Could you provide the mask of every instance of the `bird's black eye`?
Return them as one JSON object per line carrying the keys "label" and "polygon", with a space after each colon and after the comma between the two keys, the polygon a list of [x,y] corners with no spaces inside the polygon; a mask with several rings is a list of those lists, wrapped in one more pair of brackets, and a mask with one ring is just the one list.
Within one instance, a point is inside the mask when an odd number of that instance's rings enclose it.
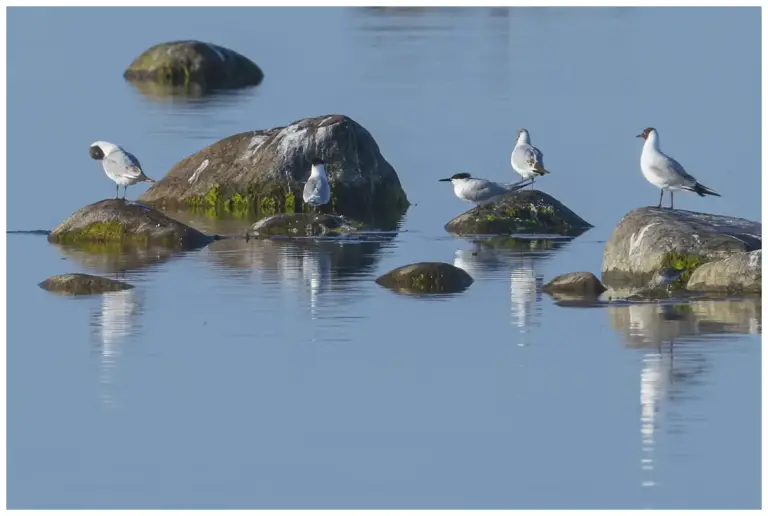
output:
{"label": "bird's black eye", "polygon": [[89,148],[89,153],[92,158],[96,160],[100,160],[104,158],[104,153],[100,147],[98,146],[93,146]]}

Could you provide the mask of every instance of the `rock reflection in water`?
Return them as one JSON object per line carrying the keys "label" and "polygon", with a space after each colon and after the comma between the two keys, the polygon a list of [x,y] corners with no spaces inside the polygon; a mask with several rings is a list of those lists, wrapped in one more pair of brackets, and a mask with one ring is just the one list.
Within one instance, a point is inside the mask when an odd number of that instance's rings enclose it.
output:
{"label": "rock reflection in water", "polygon": [[123,291],[106,293],[101,296],[100,304],[91,316],[91,325],[95,351],[98,355],[99,361],[99,381],[101,389],[101,398],[105,406],[112,407],[115,403],[112,388],[116,380],[118,363],[122,354],[124,342],[136,332],[139,326],[139,320],[143,311],[143,302],[139,289],[132,289]]}
{"label": "rock reflection in water", "polygon": [[90,244],[85,246],[77,245],[70,245],[52,244],[66,257],[75,261],[94,271],[104,273],[117,273],[137,270],[165,262],[186,252],[162,247],[143,248],[127,247],[99,244]]}

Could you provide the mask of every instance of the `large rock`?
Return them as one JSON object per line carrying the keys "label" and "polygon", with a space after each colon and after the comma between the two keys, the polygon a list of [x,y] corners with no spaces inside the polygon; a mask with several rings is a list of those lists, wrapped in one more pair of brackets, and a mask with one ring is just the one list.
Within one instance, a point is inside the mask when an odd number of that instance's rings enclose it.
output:
{"label": "large rock", "polygon": [[121,199],[106,199],[84,207],[78,210],[48,234],[49,242],[61,244],[104,244],[125,247],[137,247],[148,248],[154,246],[161,246],[177,249],[191,249],[206,246],[213,238],[168,217],[150,206]]}
{"label": "large rock", "polygon": [[275,236],[304,237],[327,236],[336,236],[349,233],[355,230],[357,226],[342,217],[326,214],[304,213],[295,213],[293,214],[279,214],[267,217],[255,223],[247,234],[247,238],[255,238]]}
{"label": "large rock", "polygon": [[606,244],[603,261],[602,282],[611,287],[640,286],[646,285],[656,272],[665,268],[672,268],[681,271],[680,281],[684,286],[695,269],[705,263],[726,258],[736,253],[753,251],[761,248],[761,223],[739,218],[663,208],[647,207],[633,210],[619,222]]}
{"label": "large rock", "polygon": [[130,64],[124,73],[125,79],[134,82],[151,82],[163,85],[189,88],[194,91],[209,91],[213,89],[227,89],[258,85],[263,79],[263,73],[259,67],[247,58],[232,50],[212,44],[195,41],[175,41],[154,46],[144,52]]}
{"label": "large rock", "polygon": [[695,291],[731,293],[761,293],[761,268],[762,250],[735,254],[723,260],[707,263],[698,268],[692,273],[687,285],[687,290]]}
{"label": "large rock", "polygon": [[446,263],[434,262],[421,262],[397,268],[377,278],[376,283],[387,288],[406,293],[453,293],[463,291],[473,283],[473,279],[467,272],[462,269]]}
{"label": "large rock", "polygon": [[456,217],[445,225],[445,230],[454,234],[516,234],[527,233],[554,234],[566,236],[577,236],[593,226],[591,225],[550,195],[537,190],[520,190],[505,196],[494,202],[476,207]]}
{"label": "large rock", "polygon": [[71,295],[87,295],[126,290],[134,288],[132,285],[119,281],[103,277],[84,274],[65,274],[51,277],[40,283],[39,286],[44,289],[52,292]]}
{"label": "large rock", "polygon": [[311,160],[316,157],[325,160],[331,186],[331,202],[326,211],[368,221],[380,227],[393,228],[409,204],[396,172],[384,158],[371,134],[354,120],[342,115],[328,115],[297,121],[286,127],[240,133],[217,142],[182,160],[140,197],[141,201],[172,207],[215,208],[243,214],[249,212],[264,216],[285,212],[303,211],[302,191],[309,174]]}

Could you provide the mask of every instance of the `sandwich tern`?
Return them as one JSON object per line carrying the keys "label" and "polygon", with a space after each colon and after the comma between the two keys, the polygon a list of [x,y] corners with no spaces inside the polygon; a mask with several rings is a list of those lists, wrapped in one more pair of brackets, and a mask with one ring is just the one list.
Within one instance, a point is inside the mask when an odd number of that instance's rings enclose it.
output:
{"label": "sandwich tern", "polygon": [[458,173],[448,178],[441,179],[438,181],[451,182],[453,186],[455,195],[462,200],[475,203],[479,205],[485,204],[493,201],[504,195],[514,192],[532,183],[531,179],[525,179],[517,183],[511,184],[502,184],[484,179],[474,178],[468,173]]}

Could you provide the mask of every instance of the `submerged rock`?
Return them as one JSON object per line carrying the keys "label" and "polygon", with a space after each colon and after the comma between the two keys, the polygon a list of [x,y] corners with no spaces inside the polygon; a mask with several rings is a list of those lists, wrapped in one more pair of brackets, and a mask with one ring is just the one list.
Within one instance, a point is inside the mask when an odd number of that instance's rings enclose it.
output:
{"label": "submerged rock", "polygon": [[48,240],[53,243],[86,245],[91,244],[108,244],[126,247],[143,247],[160,246],[178,249],[191,249],[206,246],[213,238],[170,218],[149,206],[120,199],[106,199],[81,208],[60,224],[48,236]]}
{"label": "submerged rock", "polygon": [[761,262],[762,254],[761,250],[750,252],[738,253],[722,260],[712,262],[702,265],[692,273],[686,288],[691,291],[734,293],[761,293],[761,272],[762,266]]}
{"label": "submerged rock", "polygon": [[462,269],[446,263],[436,262],[420,262],[395,269],[377,278],[376,283],[387,288],[406,293],[448,293],[461,292],[470,286],[474,281],[472,277]]}
{"label": "submerged rock", "polygon": [[590,272],[573,272],[559,275],[542,287],[542,291],[551,294],[567,294],[585,297],[597,297],[605,291],[606,289],[595,275]]}
{"label": "submerged rock", "polygon": [[761,248],[761,223],[739,218],[680,210],[650,207],[634,209],[619,222],[605,245],[602,269],[602,281],[610,287],[645,286],[659,269],[670,268],[681,271],[680,280],[684,286],[695,269],[705,263],[726,258],[736,253],[753,251]]}
{"label": "submerged rock", "polygon": [[127,283],[102,277],[85,274],[65,274],[51,277],[40,283],[39,286],[44,289],[53,292],[72,295],[87,295],[126,290],[134,287]]}
{"label": "submerged rock", "polygon": [[257,65],[247,58],[232,50],[208,43],[190,40],[164,43],[152,47],[144,52],[131,63],[124,73],[124,78],[133,82],[151,82],[171,86],[181,86],[200,91],[208,91],[214,89],[227,89],[258,85],[263,79],[263,72]]}
{"label": "submerged rock", "polygon": [[375,226],[387,229],[392,229],[409,205],[396,172],[384,158],[371,134],[354,120],[342,115],[329,115],[299,120],[286,127],[240,133],[221,140],[182,160],[140,197],[141,201],[171,207],[219,210],[241,214],[255,213],[262,216],[303,211],[302,190],[309,175],[311,159],[318,158],[325,161],[331,187],[331,202],[322,210],[366,221],[372,220]]}
{"label": "submerged rock", "polygon": [[445,230],[454,234],[522,234],[528,233],[553,234],[565,236],[578,236],[593,226],[591,225],[550,195],[537,190],[520,190],[504,196],[494,202],[476,207],[456,217],[445,225]]}
{"label": "submerged rock", "polygon": [[342,217],[328,214],[300,213],[292,214],[279,214],[268,217],[257,222],[252,226],[247,235],[248,238],[254,238],[274,236],[294,236],[303,237],[326,236],[336,236],[349,233],[357,228],[353,223]]}

